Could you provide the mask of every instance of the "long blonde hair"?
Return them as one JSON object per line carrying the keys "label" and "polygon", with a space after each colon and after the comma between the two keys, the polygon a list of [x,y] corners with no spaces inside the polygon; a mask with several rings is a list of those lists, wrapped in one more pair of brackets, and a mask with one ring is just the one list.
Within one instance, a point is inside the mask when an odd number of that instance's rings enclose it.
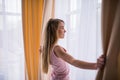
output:
{"label": "long blonde hair", "polygon": [[50,53],[53,47],[57,41],[58,40],[57,36],[57,32],[58,26],[60,22],[65,22],[63,20],[59,19],[50,19],[47,23],[44,33],[43,49],[42,58],[42,68],[44,73],[48,73],[48,71],[50,63]]}

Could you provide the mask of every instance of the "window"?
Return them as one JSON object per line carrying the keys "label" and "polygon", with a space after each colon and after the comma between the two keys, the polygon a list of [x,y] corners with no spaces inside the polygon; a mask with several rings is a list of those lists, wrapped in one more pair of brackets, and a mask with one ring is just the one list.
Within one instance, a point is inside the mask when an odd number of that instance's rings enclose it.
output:
{"label": "window", "polygon": [[[56,0],[55,5],[55,17],[62,19],[65,21],[65,25],[66,31],[67,29],[66,35],[64,40],[60,40],[59,43],[61,45],[67,49],[68,53],[69,53],[75,58],[86,61],[91,62],[96,62],[97,58],[101,55],[102,51],[101,44],[101,30],[100,26],[101,20],[100,21],[101,9],[101,0],[66,0]],[[97,70],[89,70],[79,69],[74,67],[70,65],[70,75],[71,79],[76,80],[95,80],[95,78]],[[61,5],[62,3],[62,7]]]}
{"label": "window", "polygon": [[0,80],[24,80],[24,74],[25,76],[24,71],[25,71],[24,68],[24,58],[23,41],[22,27],[21,12],[21,0],[0,0]]}

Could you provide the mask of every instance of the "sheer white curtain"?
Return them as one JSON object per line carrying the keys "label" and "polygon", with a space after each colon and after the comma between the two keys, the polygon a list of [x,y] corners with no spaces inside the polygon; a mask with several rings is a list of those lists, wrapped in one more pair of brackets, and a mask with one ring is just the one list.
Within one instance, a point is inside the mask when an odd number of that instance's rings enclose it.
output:
{"label": "sheer white curtain", "polygon": [[[65,39],[59,41],[59,44],[66,48],[68,52],[69,53],[75,58],[86,61],[91,62],[96,62],[97,58],[101,55],[102,51],[101,46],[101,30],[100,26],[101,8],[101,0],[56,0],[55,3],[55,17],[63,19],[65,22],[65,26],[66,30],[67,30]],[[97,70],[85,70],[77,68],[74,67],[70,65],[70,74],[71,80],[95,80]]]}
{"label": "sheer white curtain", "polygon": [[24,71],[25,71],[24,68],[24,58],[23,41],[22,27],[21,16],[21,0],[0,0],[0,80],[24,80],[24,74],[25,76]]}

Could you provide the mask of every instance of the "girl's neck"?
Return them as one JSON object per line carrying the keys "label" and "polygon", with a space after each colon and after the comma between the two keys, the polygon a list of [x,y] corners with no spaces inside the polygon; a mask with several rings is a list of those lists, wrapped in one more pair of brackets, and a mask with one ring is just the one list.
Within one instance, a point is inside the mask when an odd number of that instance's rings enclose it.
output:
{"label": "girl's neck", "polygon": [[53,46],[54,48],[54,46],[58,45],[58,39]]}
{"label": "girl's neck", "polygon": [[54,46],[59,44],[57,43],[55,43]]}

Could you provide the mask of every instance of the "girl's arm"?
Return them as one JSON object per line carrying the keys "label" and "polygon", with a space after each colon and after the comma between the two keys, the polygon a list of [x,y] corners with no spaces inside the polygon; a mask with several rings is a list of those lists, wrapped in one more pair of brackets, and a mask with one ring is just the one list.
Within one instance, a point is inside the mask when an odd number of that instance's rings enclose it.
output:
{"label": "girl's arm", "polygon": [[65,52],[65,51],[62,47],[58,46],[57,45],[54,49],[54,51],[57,57],[62,58],[62,59],[70,64],[79,68],[88,69],[97,69],[98,67],[102,67],[103,63],[103,62],[102,58],[101,60],[99,59],[98,58],[97,63],[91,63],[79,60],[76,59],[72,57],[72,56]]}

